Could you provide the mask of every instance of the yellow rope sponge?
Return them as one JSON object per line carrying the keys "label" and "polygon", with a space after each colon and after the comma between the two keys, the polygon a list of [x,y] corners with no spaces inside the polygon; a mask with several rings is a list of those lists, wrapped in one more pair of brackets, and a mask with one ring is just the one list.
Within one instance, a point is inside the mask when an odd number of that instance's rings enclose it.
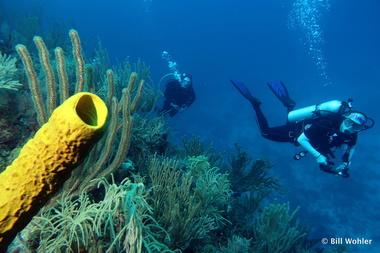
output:
{"label": "yellow rope sponge", "polygon": [[54,110],[48,122],[39,129],[33,138],[24,145],[17,159],[0,174],[0,252],[8,247],[18,232],[22,230],[31,220],[36,213],[43,207],[53,194],[57,192],[69,176],[71,171],[77,167],[90,151],[92,147],[103,135],[106,125],[108,110],[104,102],[97,96],[91,93],[81,92],[69,98],[60,106]]}

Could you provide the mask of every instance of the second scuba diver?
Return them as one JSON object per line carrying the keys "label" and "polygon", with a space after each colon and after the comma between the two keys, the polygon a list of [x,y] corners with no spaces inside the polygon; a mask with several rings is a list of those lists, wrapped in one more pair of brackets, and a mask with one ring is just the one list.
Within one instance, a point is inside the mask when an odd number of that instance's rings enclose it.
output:
{"label": "second scuba diver", "polygon": [[192,82],[192,76],[188,74],[184,73],[179,77],[179,80],[175,79],[172,79],[167,82],[166,87],[164,94],[165,100],[162,109],[159,110],[159,115],[164,115],[169,114],[172,118],[179,112],[183,111],[187,108],[195,101],[196,97],[193,87]]}
{"label": "second scuba diver", "polygon": [[[309,153],[314,156],[322,171],[339,175],[343,177],[349,177],[348,171],[351,161],[352,156],[357,140],[358,132],[371,128],[374,124],[374,120],[360,112],[352,110],[351,102],[343,102],[336,100],[305,108],[294,110],[296,104],[290,97],[285,85],[280,81],[266,83],[288,110],[288,117],[285,125],[274,127],[270,127],[266,118],[260,109],[261,101],[253,96],[244,84],[236,80],[229,80],[236,88],[252,105],[255,113],[258,126],[263,137],[270,140],[280,142],[290,142],[297,146],[301,145],[306,151],[301,152],[293,157],[297,160]],[[335,157],[332,148],[338,148],[344,145],[346,148],[342,157],[342,164],[334,168],[331,159]]]}

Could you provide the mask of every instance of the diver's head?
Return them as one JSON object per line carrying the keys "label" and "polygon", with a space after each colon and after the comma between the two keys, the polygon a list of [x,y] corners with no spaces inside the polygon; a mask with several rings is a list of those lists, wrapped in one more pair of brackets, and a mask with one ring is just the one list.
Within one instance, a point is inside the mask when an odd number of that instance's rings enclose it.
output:
{"label": "diver's head", "polygon": [[183,73],[181,78],[181,82],[180,83],[183,88],[186,88],[190,86],[192,82],[191,77],[191,76],[185,73]]}
{"label": "diver's head", "polygon": [[341,124],[340,129],[340,131],[346,134],[353,134],[363,130],[364,127],[367,121],[367,120],[366,116],[361,113],[357,112],[353,112],[349,114],[345,117],[345,118]]}

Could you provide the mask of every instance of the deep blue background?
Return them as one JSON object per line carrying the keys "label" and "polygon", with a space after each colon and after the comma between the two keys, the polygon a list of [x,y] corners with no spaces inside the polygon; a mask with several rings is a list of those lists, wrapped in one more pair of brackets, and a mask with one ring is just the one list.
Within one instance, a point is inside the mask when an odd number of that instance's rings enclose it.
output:
{"label": "deep blue background", "polygon": [[[162,51],[167,50],[179,66],[180,71],[192,74],[198,99],[188,110],[170,120],[173,141],[180,143],[180,138],[183,134],[200,136],[208,143],[213,142],[218,151],[233,152],[235,141],[246,147],[254,158],[268,157],[277,165],[272,171],[283,178],[288,192],[280,201],[290,201],[292,208],[301,205],[300,218],[315,224],[313,235],[321,237],[345,237],[374,239],[372,245],[365,245],[355,248],[355,252],[380,252],[379,179],[379,126],[360,134],[359,141],[351,166],[351,178],[345,179],[320,172],[313,158],[308,157],[298,162],[293,161],[292,155],[300,150],[288,144],[276,143],[262,139],[255,124],[252,108],[227,81],[232,78],[242,80],[263,103],[263,108],[272,125],[285,123],[285,109],[264,84],[271,80],[281,80],[285,82],[298,108],[334,99],[346,100],[353,97],[356,108],[379,120],[380,44],[380,4],[378,0],[332,0],[330,9],[322,12],[320,23],[325,44],[318,45],[323,52],[331,85],[324,86],[324,80],[307,47],[302,41],[304,31],[289,29],[287,24],[294,0],[154,0],[150,2],[139,0],[110,0],[106,1],[84,0],[40,0],[45,15],[68,20],[72,19],[83,41],[94,40],[98,36],[113,58],[123,59],[130,55],[133,62],[140,58],[151,66],[151,75],[156,85],[162,76],[169,73],[167,62],[161,58]],[[29,8],[29,1],[3,1],[6,8]]]}

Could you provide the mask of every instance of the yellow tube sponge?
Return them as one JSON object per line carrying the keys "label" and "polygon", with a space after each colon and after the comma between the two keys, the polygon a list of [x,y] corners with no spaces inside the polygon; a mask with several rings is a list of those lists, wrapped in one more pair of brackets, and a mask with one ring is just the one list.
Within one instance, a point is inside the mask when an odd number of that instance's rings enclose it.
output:
{"label": "yellow tube sponge", "polygon": [[39,129],[33,138],[24,145],[17,159],[0,174],[0,253],[8,247],[18,232],[24,228],[49,199],[53,195],[58,191],[69,176],[71,171],[76,168],[89,152],[94,144],[101,138],[106,126],[108,110],[104,102],[97,96],[91,93],[81,92],[69,98],[60,106],[54,110],[48,122]]}

